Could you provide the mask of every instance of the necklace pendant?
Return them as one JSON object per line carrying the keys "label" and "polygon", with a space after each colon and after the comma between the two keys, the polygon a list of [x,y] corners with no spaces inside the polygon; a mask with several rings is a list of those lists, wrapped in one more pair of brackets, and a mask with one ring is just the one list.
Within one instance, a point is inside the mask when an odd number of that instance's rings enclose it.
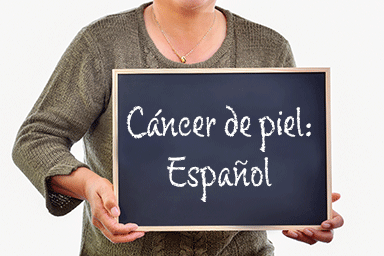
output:
{"label": "necklace pendant", "polygon": [[185,56],[181,56],[180,59],[180,60],[182,63],[186,63],[186,57]]}

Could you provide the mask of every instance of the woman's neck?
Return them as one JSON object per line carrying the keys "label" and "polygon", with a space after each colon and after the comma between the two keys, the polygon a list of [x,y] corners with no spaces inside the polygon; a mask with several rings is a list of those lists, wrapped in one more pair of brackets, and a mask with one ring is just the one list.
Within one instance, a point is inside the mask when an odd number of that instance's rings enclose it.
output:
{"label": "woman's neck", "polygon": [[[178,4],[173,4],[163,3],[166,1],[154,1],[152,6],[152,10],[154,13],[162,28],[172,37],[179,37],[181,38],[193,36],[194,37],[201,35],[211,26],[214,17],[215,9],[214,2],[204,5],[198,6],[182,5],[182,3]],[[193,39],[192,37],[187,39]]]}
{"label": "woman's neck", "polygon": [[[196,1],[184,1],[163,0],[155,2],[144,10],[144,17],[147,30],[151,38],[161,53],[167,58],[180,63],[180,57],[188,54],[186,63],[190,64],[205,61],[214,54],[221,45],[226,35],[226,23],[224,15],[215,9],[215,1],[205,1],[205,4],[200,5],[196,5]],[[176,55],[175,51],[180,55]],[[194,51],[189,53],[192,49]]]}

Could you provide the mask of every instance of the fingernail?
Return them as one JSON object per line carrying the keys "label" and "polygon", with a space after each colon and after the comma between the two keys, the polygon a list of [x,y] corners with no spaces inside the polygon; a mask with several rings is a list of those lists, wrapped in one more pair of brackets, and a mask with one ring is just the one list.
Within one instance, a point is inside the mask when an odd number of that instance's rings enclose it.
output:
{"label": "fingernail", "polygon": [[129,223],[131,224],[127,224],[129,225],[131,229],[137,229],[138,227],[138,225],[133,223]]}
{"label": "fingernail", "polygon": [[143,237],[145,234],[146,233],[142,233],[137,237],[139,238]]}
{"label": "fingernail", "polygon": [[321,226],[324,228],[330,228],[331,225],[329,223],[325,223]]}
{"label": "fingernail", "polygon": [[303,232],[308,236],[312,236],[313,234],[310,230],[306,229],[305,228]]}
{"label": "fingernail", "polygon": [[118,216],[119,215],[119,211],[117,207],[113,207],[111,210],[112,215],[114,216]]}

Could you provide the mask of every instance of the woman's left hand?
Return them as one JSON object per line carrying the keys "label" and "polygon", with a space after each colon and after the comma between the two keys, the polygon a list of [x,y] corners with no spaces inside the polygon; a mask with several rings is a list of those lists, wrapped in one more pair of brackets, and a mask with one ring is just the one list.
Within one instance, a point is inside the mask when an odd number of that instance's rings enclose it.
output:
{"label": "woman's left hand", "polygon": [[[311,245],[316,243],[318,241],[324,242],[328,243],[332,241],[334,236],[333,229],[341,227],[344,223],[343,217],[336,212],[332,210],[332,219],[324,221],[321,225],[322,230],[319,230],[311,228],[306,228],[303,230],[283,230],[283,234],[288,237]],[[340,194],[336,193],[332,193],[332,202],[336,202],[340,198]]]}

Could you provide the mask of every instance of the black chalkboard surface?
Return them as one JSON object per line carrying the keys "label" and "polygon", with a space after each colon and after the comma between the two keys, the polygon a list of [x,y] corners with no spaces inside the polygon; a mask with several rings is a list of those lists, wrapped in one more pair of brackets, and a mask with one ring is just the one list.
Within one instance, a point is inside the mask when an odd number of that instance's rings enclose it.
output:
{"label": "black chalkboard surface", "polygon": [[329,84],[329,69],[219,69],[113,70],[113,152],[114,186],[121,210],[120,223],[135,222],[142,230],[238,230],[299,228],[305,226],[319,227],[322,222],[330,217],[331,210]]}

